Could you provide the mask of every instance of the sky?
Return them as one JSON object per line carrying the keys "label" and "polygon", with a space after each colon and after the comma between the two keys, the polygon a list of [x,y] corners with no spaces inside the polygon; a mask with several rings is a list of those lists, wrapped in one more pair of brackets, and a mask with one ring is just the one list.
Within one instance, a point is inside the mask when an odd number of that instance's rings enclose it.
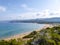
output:
{"label": "sky", "polygon": [[19,20],[30,19],[43,18],[49,18],[56,17],[60,17],[60,0],[0,0],[0,21],[3,20]]}

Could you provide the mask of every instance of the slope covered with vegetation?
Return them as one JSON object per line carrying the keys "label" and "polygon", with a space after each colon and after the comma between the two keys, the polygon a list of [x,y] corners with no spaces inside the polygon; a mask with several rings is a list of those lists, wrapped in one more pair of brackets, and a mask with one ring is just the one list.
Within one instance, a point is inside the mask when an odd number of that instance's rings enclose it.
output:
{"label": "slope covered with vegetation", "polygon": [[60,45],[60,26],[54,26],[56,27],[49,28],[49,27],[45,29],[40,30],[42,31],[37,32],[37,33],[33,38],[32,40],[29,40],[30,42],[26,44],[31,45]]}

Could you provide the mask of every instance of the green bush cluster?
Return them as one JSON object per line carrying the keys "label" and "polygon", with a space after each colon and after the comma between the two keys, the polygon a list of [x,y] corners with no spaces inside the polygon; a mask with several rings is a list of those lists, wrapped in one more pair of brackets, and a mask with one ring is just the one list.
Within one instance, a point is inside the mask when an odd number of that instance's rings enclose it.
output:
{"label": "green bush cluster", "polygon": [[33,38],[37,33],[37,31],[34,31],[29,34],[23,37],[24,38]]}
{"label": "green bush cluster", "polygon": [[17,39],[12,39],[8,41],[2,40],[0,41],[0,45],[23,45],[25,43],[22,39],[18,38],[20,39],[15,40]]}
{"label": "green bush cluster", "polygon": [[27,42],[28,45],[60,45],[60,26],[55,26],[51,28],[49,28],[49,27],[45,29],[43,29],[40,31],[39,32],[35,37],[35,38],[32,39],[33,41],[28,40],[31,41],[29,43]]}

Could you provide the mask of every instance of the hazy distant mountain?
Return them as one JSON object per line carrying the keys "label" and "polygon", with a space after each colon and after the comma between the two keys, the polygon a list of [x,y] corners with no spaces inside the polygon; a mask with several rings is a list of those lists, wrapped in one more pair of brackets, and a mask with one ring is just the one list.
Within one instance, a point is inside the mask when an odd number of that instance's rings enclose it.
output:
{"label": "hazy distant mountain", "polygon": [[60,18],[54,17],[56,18],[49,18],[39,19],[35,19],[40,22],[40,21],[52,23],[60,23]]}
{"label": "hazy distant mountain", "polygon": [[20,23],[18,22],[30,23],[60,23],[60,18],[56,17],[54,18],[44,18],[36,19],[24,20],[14,20],[9,22],[16,22]]}

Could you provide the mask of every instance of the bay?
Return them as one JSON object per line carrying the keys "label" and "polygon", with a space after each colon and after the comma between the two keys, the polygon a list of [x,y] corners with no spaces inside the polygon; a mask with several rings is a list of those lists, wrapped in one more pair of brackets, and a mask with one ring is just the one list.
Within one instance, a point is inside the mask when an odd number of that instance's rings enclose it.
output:
{"label": "bay", "polygon": [[3,38],[9,37],[15,35],[27,32],[36,30],[41,28],[46,24],[42,24],[32,23],[0,23],[0,39]]}

